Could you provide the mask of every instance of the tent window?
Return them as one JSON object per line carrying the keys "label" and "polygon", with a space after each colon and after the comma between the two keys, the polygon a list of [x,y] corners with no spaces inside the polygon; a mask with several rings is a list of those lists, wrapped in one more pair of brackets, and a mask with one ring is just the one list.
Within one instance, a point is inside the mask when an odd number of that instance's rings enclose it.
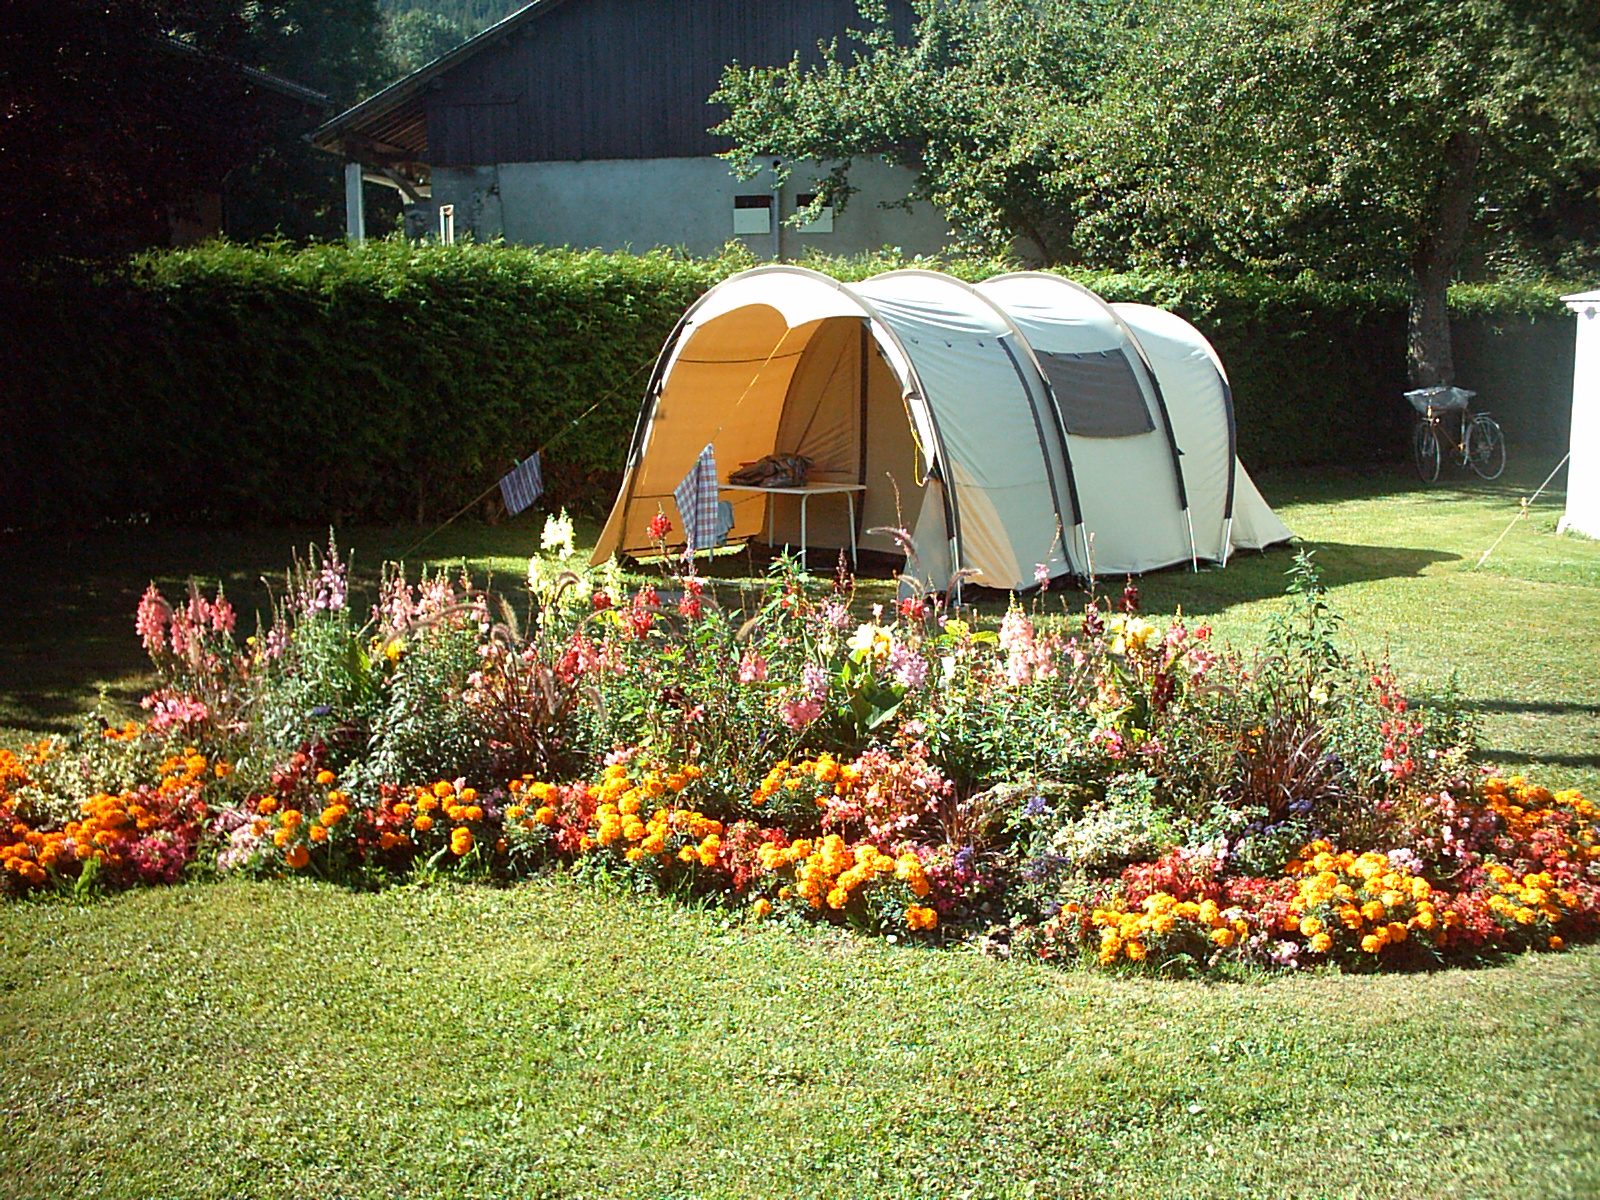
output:
{"label": "tent window", "polygon": [[1054,392],[1067,431],[1074,436],[1108,438],[1137,436],[1155,430],[1146,400],[1126,355],[1119,350],[1096,352],[1074,353],[1038,352],[1038,358]]}

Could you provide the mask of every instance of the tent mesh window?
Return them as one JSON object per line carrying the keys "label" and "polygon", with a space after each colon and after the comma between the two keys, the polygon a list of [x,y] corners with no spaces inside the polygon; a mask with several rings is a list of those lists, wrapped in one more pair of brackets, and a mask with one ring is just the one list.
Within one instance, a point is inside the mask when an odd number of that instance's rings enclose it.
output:
{"label": "tent mesh window", "polygon": [[1119,350],[1092,352],[1038,352],[1038,358],[1054,392],[1065,427],[1070,434],[1083,437],[1114,438],[1135,436],[1151,432],[1154,426],[1145,397],[1126,355]]}

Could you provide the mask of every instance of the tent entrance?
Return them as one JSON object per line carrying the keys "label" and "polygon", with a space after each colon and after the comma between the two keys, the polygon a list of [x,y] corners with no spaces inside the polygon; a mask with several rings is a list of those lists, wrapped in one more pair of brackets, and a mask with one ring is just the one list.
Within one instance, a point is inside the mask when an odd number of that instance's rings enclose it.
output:
{"label": "tent entrance", "polygon": [[[801,453],[812,460],[811,479],[817,482],[863,484],[867,490],[856,497],[857,541],[861,550],[899,553],[892,538],[868,530],[909,525],[916,520],[922,499],[917,481],[916,449],[902,397],[902,385],[880,351],[867,321],[853,318],[831,318],[818,323],[793,374],[770,453]],[[806,530],[810,548],[839,549],[850,545],[849,506],[842,497],[811,500]],[[781,497],[755,497],[765,519],[767,504],[773,506],[773,540],[779,545],[799,543],[798,505]],[[765,538],[765,524],[755,537]]]}
{"label": "tent entrance", "polygon": [[[688,328],[669,354],[624,493],[602,541],[615,537],[621,550],[638,554],[652,549],[642,531],[659,507],[682,529],[673,492],[705,445],[712,444],[723,480],[743,464],[770,454],[798,453],[813,460],[809,478],[818,483],[859,483],[867,489],[854,497],[857,549],[901,555],[902,549],[892,538],[871,529],[918,525],[929,490],[918,483],[919,457],[903,395],[904,385],[881,349],[870,320],[858,315],[827,315],[792,327],[775,307],[744,305]],[[799,548],[799,503],[781,495],[730,492],[723,495],[735,509],[729,542],[766,542]],[[850,545],[849,506],[842,495],[813,497],[807,506],[807,549],[844,549]]]}

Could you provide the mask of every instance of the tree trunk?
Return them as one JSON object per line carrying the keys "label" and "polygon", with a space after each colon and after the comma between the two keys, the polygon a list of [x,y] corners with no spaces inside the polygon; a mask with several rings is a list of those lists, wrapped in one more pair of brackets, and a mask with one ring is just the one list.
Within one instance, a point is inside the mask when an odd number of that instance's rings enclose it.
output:
{"label": "tree trunk", "polygon": [[1448,289],[1466,236],[1475,199],[1477,166],[1482,152],[1482,136],[1476,132],[1459,131],[1451,135],[1419,248],[1413,259],[1413,291],[1409,306],[1407,346],[1409,383],[1414,388],[1453,384],[1454,374],[1448,308]]}

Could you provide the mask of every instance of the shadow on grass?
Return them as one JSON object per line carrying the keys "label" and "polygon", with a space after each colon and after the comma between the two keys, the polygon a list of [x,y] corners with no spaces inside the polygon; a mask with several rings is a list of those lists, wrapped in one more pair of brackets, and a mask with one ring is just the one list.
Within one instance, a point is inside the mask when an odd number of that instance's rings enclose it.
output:
{"label": "shadow on grass", "polygon": [[1551,753],[1545,754],[1524,752],[1492,747],[1482,747],[1479,752],[1484,759],[1506,766],[1553,766],[1600,769],[1600,752],[1584,754]]}
{"label": "shadow on grass", "polygon": [[[1424,494],[1444,498],[1500,498],[1515,502],[1538,487],[1561,456],[1544,447],[1510,446],[1506,472],[1495,481],[1485,481],[1470,472],[1446,466],[1436,483],[1423,483],[1408,465],[1390,464],[1382,467],[1354,468],[1270,469],[1251,474],[1269,505],[1323,504],[1347,500],[1367,500],[1411,494]],[[1567,472],[1564,467],[1551,479],[1543,494],[1543,501],[1556,502],[1564,496]]]}
{"label": "shadow on grass", "polygon": [[1592,703],[1553,701],[1527,701],[1492,699],[1470,699],[1463,701],[1463,706],[1476,711],[1507,714],[1522,714],[1572,715],[1585,714],[1600,716],[1600,703]]}

